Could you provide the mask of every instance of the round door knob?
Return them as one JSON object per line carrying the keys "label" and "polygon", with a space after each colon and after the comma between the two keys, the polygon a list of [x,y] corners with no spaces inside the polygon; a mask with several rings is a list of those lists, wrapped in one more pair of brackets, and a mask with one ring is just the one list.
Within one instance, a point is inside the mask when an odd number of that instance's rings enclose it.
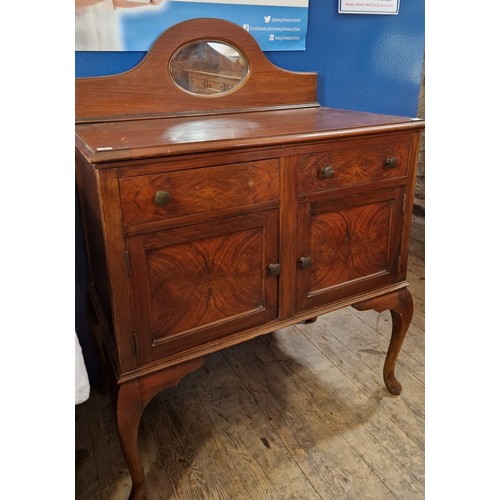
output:
{"label": "round door knob", "polygon": [[280,264],[278,263],[272,263],[274,264],[270,264],[267,269],[268,275],[271,276],[275,277],[280,275]]}
{"label": "round door knob", "polygon": [[332,178],[334,175],[334,170],[332,166],[328,166],[323,168],[319,171],[319,177],[323,179],[325,179]]}
{"label": "round door knob", "polygon": [[392,158],[388,158],[385,160],[385,164],[387,168],[395,168],[398,164],[398,159],[395,157],[390,157]]}
{"label": "round door knob", "polygon": [[306,269],[312,266],[312,257],[310,256],[307,257],[301,257],[299,260],[299,267],[302,269]]}
{"label": "round door knob", "polygon": [[170,200],[170,193],[167,191],[157,191],[155,195],[155,204],[158,206],[164,206],[168,204]]}

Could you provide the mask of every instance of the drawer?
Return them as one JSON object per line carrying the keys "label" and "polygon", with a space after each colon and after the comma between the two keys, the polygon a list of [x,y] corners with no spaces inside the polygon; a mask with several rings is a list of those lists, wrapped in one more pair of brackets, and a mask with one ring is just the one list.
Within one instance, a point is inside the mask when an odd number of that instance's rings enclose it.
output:
{"label": "drawer", "polygon": [[408,161],[410,149],[410,140],[388,141],[386,138],[384,142],[370,140],[360,141],[354,144],[352,141],[335,144],[328,150],[322,152],[303,155],[299,160],[299,194],[335,189],[406,176],[408,171]]}
{"label": "drawer", "polygon": [[267,160],[201,168],[132,177],[122,177],[119,182],[123,221],[126,226],[151,222],[194,214],[277,200],[279,196],[279,164],[277,159]]}

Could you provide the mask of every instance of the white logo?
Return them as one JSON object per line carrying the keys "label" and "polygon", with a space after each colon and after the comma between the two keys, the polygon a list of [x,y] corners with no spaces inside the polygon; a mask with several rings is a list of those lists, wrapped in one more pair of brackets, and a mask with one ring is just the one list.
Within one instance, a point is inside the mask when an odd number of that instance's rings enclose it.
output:
{"label": "white logo", "polygon": [[271,19],[271,16],[264,16],[264,19],[265,23],[269,23]]}
{"label": "white logo", "polygon": [[274,41],[275,37],[275,36],[274,34],[270,34],[269,39],[269,41]]}
{"label": "white logo", "polygon": [[250,31],[250,25],[248,24],[243,24],[242,28],[243,26],[243,30],[244,28],[246,31]]}

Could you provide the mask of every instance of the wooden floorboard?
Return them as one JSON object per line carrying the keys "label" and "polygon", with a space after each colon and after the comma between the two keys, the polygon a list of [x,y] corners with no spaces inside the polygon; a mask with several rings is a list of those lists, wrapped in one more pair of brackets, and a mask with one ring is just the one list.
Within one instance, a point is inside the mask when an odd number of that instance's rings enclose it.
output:
{"label": "wooden floorboard", "polygon": [[[139,445],[148,483],[150,499],[194,500],[335,499],[424,499],[425,339],[425,224],[422,218],[414,217],[407,274],[414,301],[414,316],[399,357],[396,374],[403,386],[402,394],[396,397],[389,394],[383,385],[382,368],[391,330],[391,321],[389,312],[359,311],[349,308],[319,317],[316,323],[295,325],[210,356],[202,368],[184,378],[177,387],[163,391],[155,397],[144,412],[139,433]],[[131,483],[120,449],[109,396],[92,389],[90,399],[76,408],[76,470],[75,498],[79,500],[115,500],[127,498]]]}

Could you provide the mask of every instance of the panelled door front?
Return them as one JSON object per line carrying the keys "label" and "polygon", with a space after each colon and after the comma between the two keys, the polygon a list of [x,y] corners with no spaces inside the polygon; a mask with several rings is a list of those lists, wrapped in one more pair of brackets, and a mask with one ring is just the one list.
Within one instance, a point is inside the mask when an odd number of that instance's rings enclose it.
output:
{"label": "panelled door front", "polygon": [[278,210],[272,210],[187,226],[131,237],[127,242],[136,307],[134,328],[137,341],[139,364],[217,339],[231,333],[269,321],[277,317],[277,278],[266,272],[267,266],[278,261]]}
{"label": "panelled door front", "polygon": [[297,310],[301,311],[320,306],[335,300],[394,282],[398,281],[398,264],[401,241],[404,187],[400,186],[365,193],[339,197],[330,193],[311,202],[299,205],[299,221],[297,268]]}

